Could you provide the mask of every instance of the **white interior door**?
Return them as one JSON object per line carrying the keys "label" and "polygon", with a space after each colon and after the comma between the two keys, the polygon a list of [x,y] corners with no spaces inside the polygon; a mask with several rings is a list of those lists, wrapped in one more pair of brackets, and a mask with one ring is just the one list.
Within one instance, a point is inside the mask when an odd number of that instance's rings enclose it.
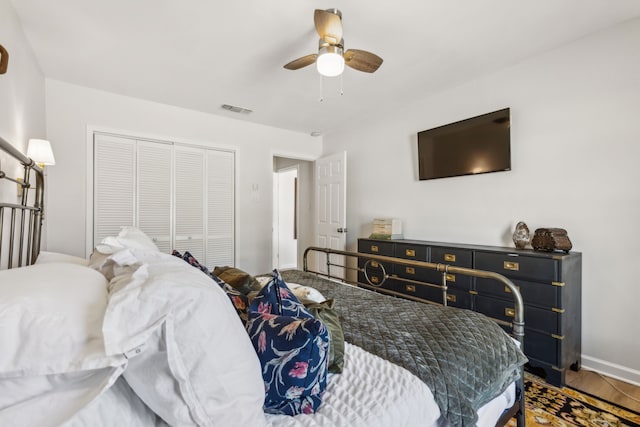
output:
{"label": "white interior door", "polygon": [[[318,159],[315,163],[316,187],[316,222],[315,226],[316,246],[326,248],[341,250],[346,250],[346,162],[347,158],[346,151]],[[327,273],[326,259],[323,254],[316,254],[309,259],[312,269],[320,272]],[[339,267],[331,267],[330,276],[344,278],[344,269]],[[344,265],[344,256],[331,256],[331,264]]]}
{"label": "white interior door", "polygon": [[136,222],[137,226],[152,239],[161,252],[171,253],[172,247],[172,228],[171,207],[173,203],[172,196],[172,144],[144,141],[137,141],[137,189]]}
{"label": "white interior door", "polygon": [[189,251],[196,259],[205,260],[205,209],[206,203],[204,190],[205,184],[203,179],[204,171],[205,153],[203,149],[185,146],[175,146],[174,169],[176,171],[174,184],[175,188],[175,201],[174,210],[175,225],[174,248],[182,253]]}
{"label": "white interior door", "polygon": [[206,215],[207,226],[206,253],[206,265],[210,268],[217,266],[235,266],[235,154],[230,152],[211,150],[206,150],[207,162],[205,170],[207,186],[206,195],[207,202]]}
{"label": "white interior door", "polygon": [[93,238],[91,242],[91,248],[105,237],[118,235],[122,226],[134,226],[136,217],[136,175],[135,171],[136,161],[136,147],[135,140],[108,135],[96,134],[94,141],[94,172],[93,183],[94,187],[93,212]]}

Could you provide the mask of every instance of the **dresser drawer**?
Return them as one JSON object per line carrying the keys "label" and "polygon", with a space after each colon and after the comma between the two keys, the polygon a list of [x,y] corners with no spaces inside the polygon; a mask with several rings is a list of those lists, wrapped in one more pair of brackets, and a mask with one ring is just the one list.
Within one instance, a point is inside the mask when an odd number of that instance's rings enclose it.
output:
{"label": "dresser drawer", "polygon": [[[536,307],[525,305],[524,310],[524,315],[525,327],[535,329],[544,333],[558,335],[560,334],[561,320],[561,314],[553,311]],[[476,311],[480,312],[492,318],[507,322],[512,322],[515,316],[514,303],[509,301],[490,298],[480,295],[476,295]]]}
{"label": "dresser drawer", "polygon": [[394,245],[392,242],[382,241],[362,240],[358,240],[358,252],[392,257],[394,252]]}
{"label": "dresser drawer", "polygon": [[525,329],[524,346],[526,355],[530,357],[550,364],[551,365],[556,366],[560,365],[560,352],[562,341],[546,334],[528,330]]}
{"label": "dresser drawer", "polygon": [[460,267],[471,268],[473,267],[473,252],[469,250],[455,248],[439,247],[431,247],[431,253],[430,262],[438,264],[446,264]]}
{"label": "dresser drawer", "polygon": [[428,247],[423,245],[419,245],[400,243],[395,244],[395,250],[394,257],[422,261],[428,261]]}
{"label": "dresser drawer", "polygon": [[[535,305],[550,308],[562,308],[560,305],[560,295],[561,289],[550,284],[531,282],[519,279],[512,279],[513,283],[518,287],[524,301],[529,305]],[[476,291],[480,294],[487,294],[513,301],[511,290],[507,286],[500,282],[495,280],[483,278],[476,278]]]}
{"label": "dresser drawer", "polygon": [[557,260],[549,258],[541,258],[530,256],[522,256],[515,254],[504,254],[496,253],[476,252],[475,257],[475,269],[497,272],[508,277],[518,277],[535,279],[536,281],[551,282],[558,280],[558,271]]}
{"label": "dresser drawer", "polygon": [[421,267],[410,266],[395,264],[394,267],[394,273],[399,277],[418,281],[432,283],[429,279],[433,270]]}
{"label": "dresser drawer", "polygon": [[[471,290],[472,278],[473,277],[460,274],[446,273],[447,286],[450,288],[464,290]],[[443,272],[439,272],[434,270],[429,270],[426,275],[425,280],[429,283],[443,285]]]}
{"label": "dresser drawer", "polygon": [[[394,273],[399,277],[424,282],[437,285],[443,285],[443,272],[439,272],[432,269],[417,267],[400,265],[396,264],[394,267]],[[458,274],[446,273],[447,287],[451,289],[471,290],[472,277]]]}
{"label": "dresser drawer", "polygon": [[[365,284],[372,286],[378,286],[389,281],[389,279],[385,280],[385,275],[382,270],[383,269],[369,266],[366,269],[366,277],[364,271],[360,271],[358,274],[358,282]],[[387,274],[389,273],[387,269]]]}
{"label": "dresser drawer", "polygon": [[442,290],[437,288],[421,284],[417,284],[398,281],[399,286],[398,291],[410,296],[416,297],[427,300],[436,302],[442,305],[443,299],[443,295]]}
{"label": "dresser drawer", "polygon": [[473,299],[471,294],[465,291],[461,291],[452,289],[448,289],[447,294],[447,306],[469,309],[473,309],[472,303]]}

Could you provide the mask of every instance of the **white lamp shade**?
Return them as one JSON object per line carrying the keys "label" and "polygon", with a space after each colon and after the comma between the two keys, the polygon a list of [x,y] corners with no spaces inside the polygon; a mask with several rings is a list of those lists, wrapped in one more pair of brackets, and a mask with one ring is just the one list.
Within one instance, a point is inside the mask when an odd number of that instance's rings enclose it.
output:
{"label": "white lamp shade", "polygon": [[316,62],[317,69],[320,74],[327,77],[332,77],[340,75],[344,70],[344,59],[342,53],[342,49],[337,46],[327,46],[320,49]]}
{"label": "white lamp shade", "polygon": [[38,139],[30,139],[28,145],[27,153],[27,157],[29,157],[34,161],[39,164],[48,165],[55,165],[55,159],[52,150],[50,142],[48,140]]}

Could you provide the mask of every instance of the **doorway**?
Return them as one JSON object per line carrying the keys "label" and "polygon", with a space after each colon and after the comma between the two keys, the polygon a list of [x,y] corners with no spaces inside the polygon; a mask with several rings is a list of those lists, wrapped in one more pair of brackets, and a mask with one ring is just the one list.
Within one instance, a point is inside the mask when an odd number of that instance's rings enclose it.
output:
{"label": "doorway", "polygon": [[297,167],[274,171],[274,241],[277,243],[274,251],[274,264],[278,269],[297,268],[297,191],[298,171]]}
{"label": "doorway", "polygon": [[313,162],[295,159],[279,157],[274,157],[273,168],[273,225],[272,248],[272,263],[274,267],[282,269],[289,269],[293,268],[302,269],[304,250],[309,246],[313,245]]}

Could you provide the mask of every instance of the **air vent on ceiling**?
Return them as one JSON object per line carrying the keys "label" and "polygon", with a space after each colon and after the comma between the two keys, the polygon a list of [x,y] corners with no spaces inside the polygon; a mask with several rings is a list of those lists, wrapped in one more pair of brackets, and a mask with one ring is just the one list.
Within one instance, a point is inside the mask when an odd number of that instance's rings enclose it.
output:
{"label": "air vent on ceiling", "polygon": [[226,110],[233,112],[238,113],[248,114],[252,112],[252,110],[236,106],[229,105],[224,103],[221,107]]}

